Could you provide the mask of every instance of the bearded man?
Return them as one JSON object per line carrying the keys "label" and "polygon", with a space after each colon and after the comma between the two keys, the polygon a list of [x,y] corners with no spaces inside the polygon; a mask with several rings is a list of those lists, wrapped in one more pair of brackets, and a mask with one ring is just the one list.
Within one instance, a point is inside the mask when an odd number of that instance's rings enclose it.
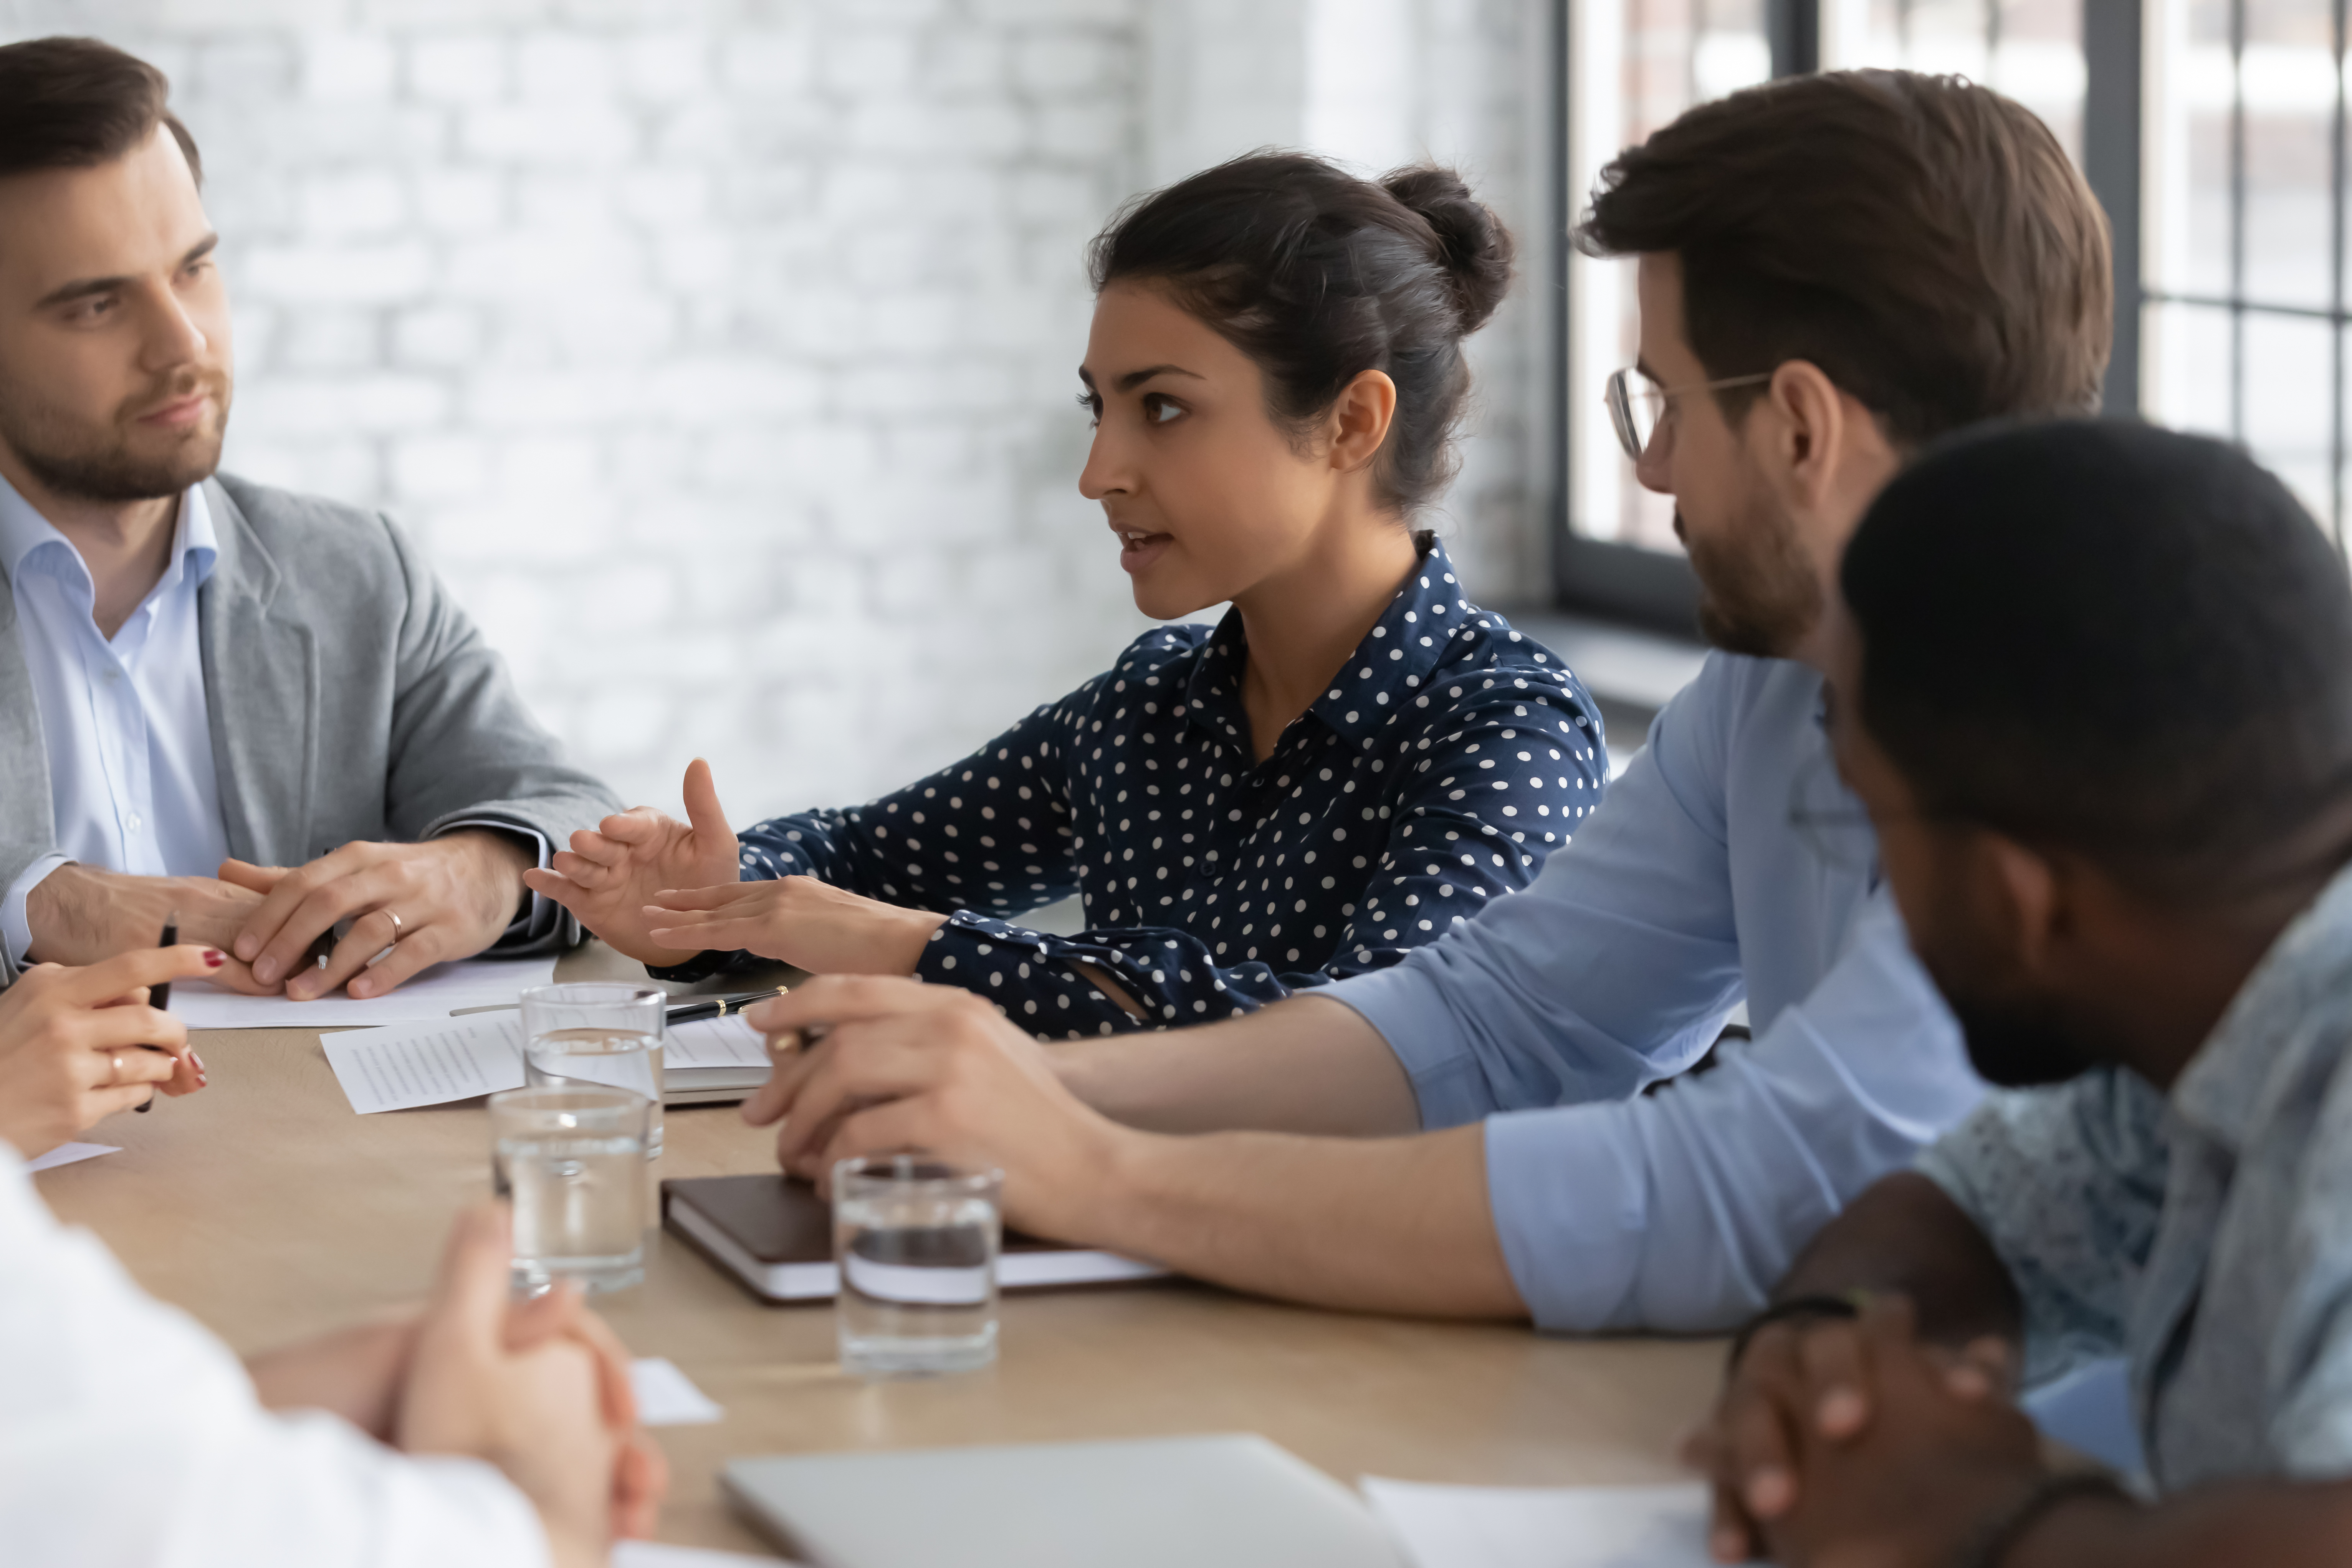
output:
{"label": "bearded man", "polygon": [[[166,79],[145,63],[94,40],[55,38],[0,48],[0,981],[31,963],[88,963],[155,941],[174,910],[181,938],[226,953],[216,981],[307,1000],[336,988],[374,997],[439,960],[549,949],[573,934],[562,911],[525,890],[521,877],[568,834],[618,805],[524,710],[500,662],[394,526],[380,516],[216,475],[232,391],[229,310],[192,136],[168,110]],[[320,964],[311,944],[341,924],[345,933]]]}

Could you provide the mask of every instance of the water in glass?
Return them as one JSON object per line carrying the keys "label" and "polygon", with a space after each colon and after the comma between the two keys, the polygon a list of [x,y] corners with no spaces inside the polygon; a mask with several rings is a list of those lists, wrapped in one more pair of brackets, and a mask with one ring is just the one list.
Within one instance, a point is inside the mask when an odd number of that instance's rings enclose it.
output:
{"label": "water in glass", "polygon": [[513,1283],[521,1290],[536,1294],[561,1278],[573,1279],[589,1290],[615,1290],[642,1280],[646,1203],[645,1100],[624,1091],[595,1088],[517,1090],[493,1098],[495,1184],[513,1205]]}
{"label": "water in glass", "polygon": [[[835,1197],[835,1256],[842,1277],[835,1307],[839,1350],[844,1370],[869,1378],[921,1375],[973,1370],[993,1362],[997,1342],[996,1264],[1001,1235],[995,1173],[972,1177],[936,1164],[904,1159],[845,1162],[836,1173]],[[888,1173],[895,1164],[906,1173],[895,1181]]]}
{"label": "water in glass", "polygon": [[573,1087],[591,1084],[627,1089],[649,1100],[645,1157],[658,1158],[662,1151],[662,1078],[663,1043],[660,1037],[620,1028],[597,1026],[552,1029],[527,1039],[525,1049],[525,1083],[531,1087]]}

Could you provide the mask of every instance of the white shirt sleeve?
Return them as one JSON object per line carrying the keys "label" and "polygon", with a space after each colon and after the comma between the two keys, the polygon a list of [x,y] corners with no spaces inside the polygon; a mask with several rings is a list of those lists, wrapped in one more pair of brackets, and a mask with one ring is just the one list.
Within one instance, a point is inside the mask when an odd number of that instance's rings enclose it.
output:
{"label": "white shirt sleeve", "polygon": [[93,1568],[539,1568],[549,1561],[543,1533],[532,1508],[495,1468],[473,1459],[406,1458],[325,1413],[272,1414],[259,1405],[240,1361],[189,1317],[142,1294],[93,1236],[59,1226],[40,1203],[16,1152],[0,1142],[0,1542],[7,1562]]}

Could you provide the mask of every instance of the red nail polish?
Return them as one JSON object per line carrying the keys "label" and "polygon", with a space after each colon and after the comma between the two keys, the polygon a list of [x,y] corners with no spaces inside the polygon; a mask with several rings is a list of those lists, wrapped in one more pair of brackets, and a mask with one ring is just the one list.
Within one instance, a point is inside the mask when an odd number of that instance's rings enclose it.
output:
{"label": "red nail polish", "polygon": [[208,968],[219,968],[226,961],[225,954],[218,951],[207,949],[203,957]]}

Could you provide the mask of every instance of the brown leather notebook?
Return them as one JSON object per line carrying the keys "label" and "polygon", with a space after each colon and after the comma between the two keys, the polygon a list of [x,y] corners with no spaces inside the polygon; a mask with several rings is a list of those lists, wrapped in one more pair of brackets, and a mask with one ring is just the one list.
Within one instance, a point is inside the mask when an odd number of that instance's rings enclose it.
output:
{"label": "brown leather notebook", "polygon": [[[660,1186],[665,1224],[766,1302],[783,1303],[831,1300],[838,1289],[839,1275],[834,1254],[832,1209],[810,1184],[780,1173],[665,1180]],[[1104,1284],[1165,1277],[1166,1269],[1107,1252],[1066,1247],[1007,1229],[1003,1237],[998,1265],[998,1287],[1007,1290]]]}

